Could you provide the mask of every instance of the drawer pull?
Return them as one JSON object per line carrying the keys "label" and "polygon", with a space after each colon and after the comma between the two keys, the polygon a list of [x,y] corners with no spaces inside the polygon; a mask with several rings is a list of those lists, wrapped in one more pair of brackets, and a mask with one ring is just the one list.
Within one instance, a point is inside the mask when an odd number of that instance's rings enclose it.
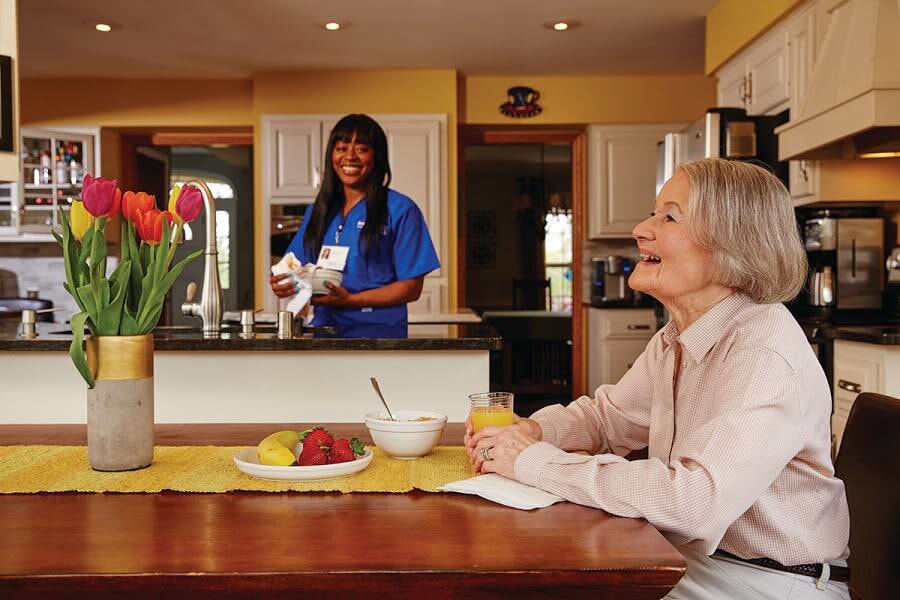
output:
{"label": "drawer pull", "polygon": [[862,389],[860,385],[856,383],[847,380],[839,379],[838,383],[838,387],[847,391],[855,393],[861,393]]}
{"label": "drawer pull", "polygon": [[648,330],[650,329],[650,325],[644,324],[628,324],[627,326],[627,330],[631,331],[640,330]]}

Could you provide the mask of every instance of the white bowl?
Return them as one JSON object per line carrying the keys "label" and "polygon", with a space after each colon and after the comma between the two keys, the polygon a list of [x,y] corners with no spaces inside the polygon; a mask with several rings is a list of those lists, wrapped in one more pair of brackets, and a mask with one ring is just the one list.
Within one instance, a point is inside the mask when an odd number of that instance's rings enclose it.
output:
{"label": "white bowl", "polygon": [[322,268],[318,268],[313,271],[311,282],[312,281],[313,294],[328,294],[329,290],[325,283],[330,283],[335,286],[340,286],[343,279],[343,271]]}
{"label": "white bowl", "polygon": [[[397,421],[390,420],[386,412],[370,413],[366,415],[365,422],[375,444],[391,457],[401,459],[412,459],[425,456],[437,445],[447,421],[447,416],[436,412],[413,410],[396,410],[391,412]],[[427,420],[418,420],[420,417],[432,417]]]}

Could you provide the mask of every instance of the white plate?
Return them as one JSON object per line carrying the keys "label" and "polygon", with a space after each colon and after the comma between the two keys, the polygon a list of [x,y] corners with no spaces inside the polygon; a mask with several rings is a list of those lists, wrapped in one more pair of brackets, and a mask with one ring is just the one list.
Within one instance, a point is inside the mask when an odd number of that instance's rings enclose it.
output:
{"label": "white plate", "polygon": [[306,466],[275,466],[259,464],[256,447],[243,450],[234,456],[234,463],[239,470],[251,476],[261,479],[273,481],[312,481],[329,479],[347,476],[358,472],[366,468],[375,455],[368,447],[363,456],[353,461],[326,465]]}

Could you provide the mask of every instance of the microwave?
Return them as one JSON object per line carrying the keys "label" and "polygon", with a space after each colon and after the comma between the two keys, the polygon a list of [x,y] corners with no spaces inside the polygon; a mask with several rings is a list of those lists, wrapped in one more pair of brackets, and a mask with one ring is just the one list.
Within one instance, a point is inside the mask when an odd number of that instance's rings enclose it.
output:
{"label": "microwave", "polygon": [[751,116],[742,108],[721,107],[708,109],[702,118],[681,131],[668,133],[658,142],[656,190],[658,194],[663,184],[673,175],[676,168],[682,163],[705,158],[728,158],[750,161],[768,168],[788,186],[788,162],[778,160],[778,146],[775,128],[789,121],[789,110],[772,116]]}

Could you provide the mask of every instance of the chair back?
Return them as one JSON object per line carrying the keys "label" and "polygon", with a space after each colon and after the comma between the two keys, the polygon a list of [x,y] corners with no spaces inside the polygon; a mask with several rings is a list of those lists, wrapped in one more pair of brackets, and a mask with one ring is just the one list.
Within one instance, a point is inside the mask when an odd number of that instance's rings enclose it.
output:
{"label": "chair back", "polygon": [[523,279],[513,278],[513,308],[519,310],[544,310],[548,309],[550,305],[551,289],[551,279]]}
{"label": "chair back", "polygon": [[858,597],[868,600],[900,598],[900,399],[873,393],[861,393],[853,403],[835,464],[836,476],[844,480],[850,513],[850,552],[849,563],[851,571],[850,590]]}

